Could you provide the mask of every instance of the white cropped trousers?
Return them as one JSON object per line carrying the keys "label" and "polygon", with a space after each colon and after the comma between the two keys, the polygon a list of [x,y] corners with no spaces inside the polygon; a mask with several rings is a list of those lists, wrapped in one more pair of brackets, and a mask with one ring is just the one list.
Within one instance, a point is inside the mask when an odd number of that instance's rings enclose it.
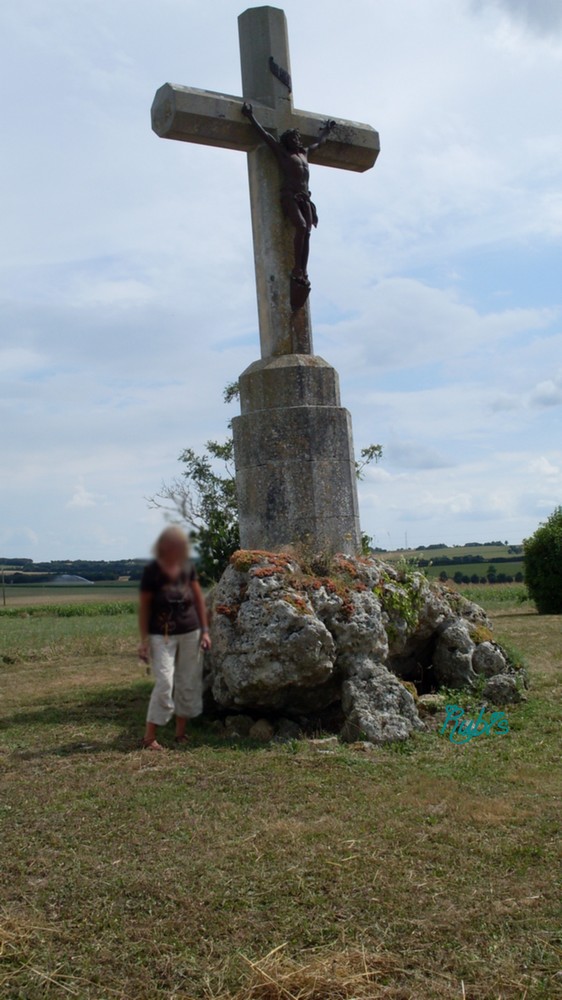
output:
{"label": "white cropped trousers", "polygon": [[203,658],[200,646],[201,632],[197,629],[184,634],[174,636],[150,635],[151,668],[155,681],[148,708],[147,721],[160,726],[166,724],[174,714],[182,718],[192,718],[202,713],[202,682]]}

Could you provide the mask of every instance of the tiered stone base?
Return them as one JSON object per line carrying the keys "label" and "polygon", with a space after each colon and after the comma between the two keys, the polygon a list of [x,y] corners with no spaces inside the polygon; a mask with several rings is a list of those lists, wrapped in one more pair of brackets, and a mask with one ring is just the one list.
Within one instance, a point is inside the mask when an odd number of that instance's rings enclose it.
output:
{"label": "tiered stone base", "polygon": [[350,415],[340,404],[339,383],[336,371],[322,359],[315,356],[295,354],[259,360],[252,364],[240,377],[241,415],[233,421],[237,489],[239,506],[241,543],[244,548],[274,549],[293,543],[303,542],[320,551],[358,553],[360,546],[360,535],[355,468]]}

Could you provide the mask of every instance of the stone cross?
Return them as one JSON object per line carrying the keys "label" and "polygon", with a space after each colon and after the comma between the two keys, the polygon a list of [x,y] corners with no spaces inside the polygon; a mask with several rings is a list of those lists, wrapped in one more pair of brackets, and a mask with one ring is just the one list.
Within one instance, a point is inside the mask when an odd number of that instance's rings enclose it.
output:
{"label": "stone cross", "polygon": [[[250,122],[241,114],[244,101],[252,102],[256,116],[263,126],[277,138],[287,129],[299,128],[305,147],[313,143],[327,117],[297,110],[293,106],[290,78],[290,62],[286,19],[283,10],[266,6],[248,9],[238,18],[242,75],[242,98],[165,83],[157,92],[152,107],[152,128],[160,137],[244,151],[248,154],[248,166],[261,349],[262,358],[294,354],[313,354],[309,304],[293,312],[290,303],[290,275],[293,264],[293,229],[281,210],[279,167],[272,153],[261,141]],[[373,166],[379,151],[379,137],[373,127],[335,118],[336,127],[327,142],[311,155],[311,163],[363,172]]]}

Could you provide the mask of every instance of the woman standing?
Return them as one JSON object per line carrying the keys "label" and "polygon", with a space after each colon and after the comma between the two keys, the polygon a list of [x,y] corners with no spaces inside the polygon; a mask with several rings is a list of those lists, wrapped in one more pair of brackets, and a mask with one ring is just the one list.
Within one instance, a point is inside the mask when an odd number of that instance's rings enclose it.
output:
{"label": "woman standing", "polygon": [[154,547],[155,559],[145,567],[140,586],[139,626],[141,639],[138,655],[146,662],[151,662],[155,682],[148,708],[146,728],[142,744],[145,749],[158,750],[164,749],[157,740],[157,727],[168,723],[175,713],[176,743],[187,743],[186,721],[202,713],[202,676],[203,662],[202,651],[210,649],[211,644],[204,599],[193,564],[189,560],[189,543],[186,535],[179,527],[171,526],[162,531]]}

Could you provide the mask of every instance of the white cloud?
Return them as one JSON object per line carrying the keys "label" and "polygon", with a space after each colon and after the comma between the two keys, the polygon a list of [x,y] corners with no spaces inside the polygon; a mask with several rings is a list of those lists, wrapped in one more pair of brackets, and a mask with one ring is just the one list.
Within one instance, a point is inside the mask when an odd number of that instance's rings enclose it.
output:
{"label": "white cloud", "polygon": [[559,467],[550,462],[544,455],[530,463],[530,471],[534,474],[547,477],[555,477],[561,474]]}
{"label": "white cloud", "polygon": [[549,309],[512,309],[481,314],[474,307],[460,301],[457,293],[450,289],[442,290],[410,278],[384,279],[357,297],[356,316],[347,316],[333,323],[320,325],[321,333],[329,339],[332,348],[346,354],[351,352],[362,371],[366,366],[379,370],[392,367],[407,368],[421,365],[428,361],[446,366],[478,351],[488,355],[500,349],[501,342],[517,335],[544,329],[552,323],[556,313]]}
{"label": "white cloud", "polygon": [[93,507],[97,506],[99,502],[105,499],[103,496],[97,495],[86,489],[83,481],[80,481],[75,488],[72,496],[66,505],[69,508],[80,508]]}
{"label": "white cloud", "polygon": [[45,357],[35,351],[24,348],[14,347],[9,347],[4,349],[0,350],[0,379],[11,378],[28,374],[38,371],[45,365]]}
{"label": "white cloud", "polygon": [[530,394],[530,402],[532,406],[541,407],[550,407],[562,404],[562,372],[553,379],[547,379],[537,384]]}

